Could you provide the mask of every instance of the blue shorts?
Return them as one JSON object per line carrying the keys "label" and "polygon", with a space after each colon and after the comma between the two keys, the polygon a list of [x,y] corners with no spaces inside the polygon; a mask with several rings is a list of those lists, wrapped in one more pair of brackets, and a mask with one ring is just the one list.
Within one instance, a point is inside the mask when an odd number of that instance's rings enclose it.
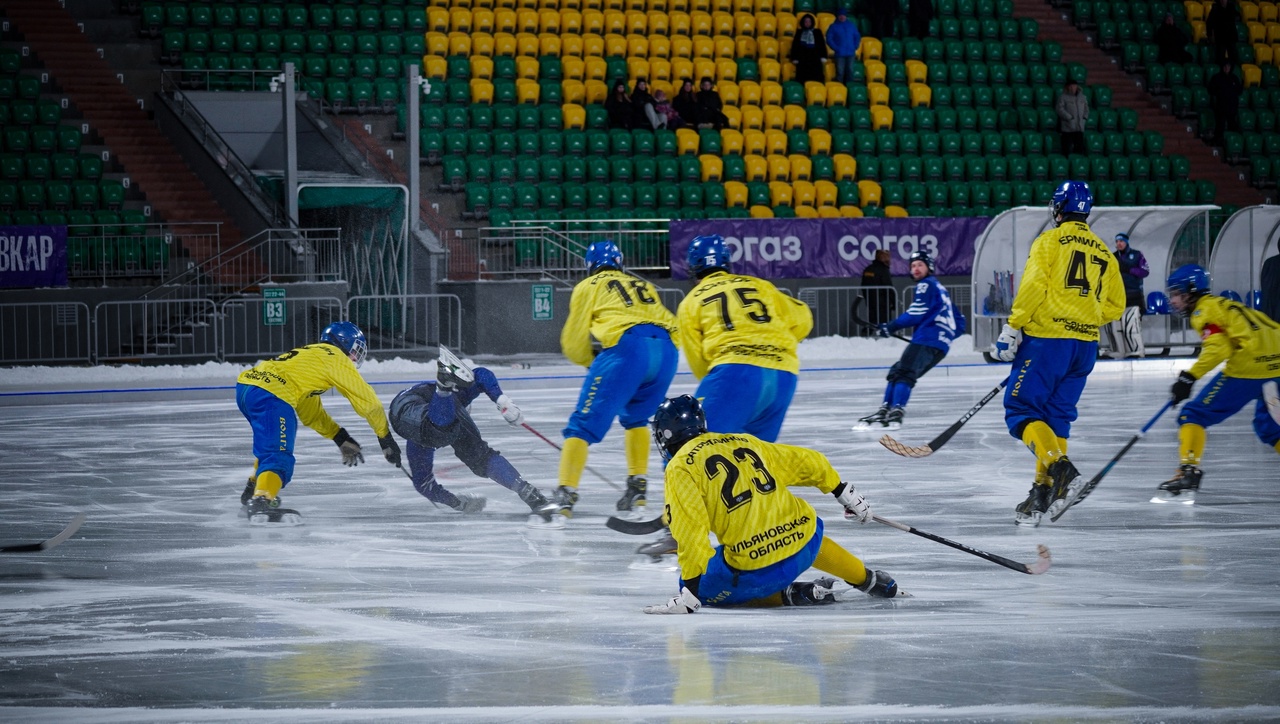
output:
{"label": "blue shorts", "polygon": [[1011,377],[1004,396],[1005,418],[1010,434],[1021,441],[1021,432],[1027,423],[1038,420],[1048,424],[1056,436],[1069,439],[1070,425],[1078,416],[1076,406],[1096,361],[1098,344],[1074,339],[1024,337],[1012,365]]}
{"label": "blue shorts", "polygon": [[668,332],[654,325],[634,325],[623,334],[616,345],[600,352],[588,369],[576,407],[562,433],[565,438],[580,438],[593,445],[603,439],[614,419],[618,419],[625,430],[645,426],[663,400],[676,370],[678,354]]}
{"label": "blue shorts", "polygon": [[817,517],[814,537],[800,551],[785,559],[760,569],[748,571],[735,570],[725,562],[723,545],[717,546],[715,554],[710,560],[706,571],[700,578],[698,597],[706,606],[731,606],[742,605],[782,591],[812,565],[818,554],[824,535],[824,525],[822,519]]}
{"label": "blue shorts", "polygon": [[296,412],[292,406],[262,388],[245,384],[237,384],[236,392],[237,406],[253,429],[253,452],[257,462],[257,472],[272,471],[279,475],[284,486],[290,482],[295,466],[294,446],[296,438],[298,422]]}
{"label": "blue shorts", "polygon": [[901,383],[913,388],[918,379],[939,363],[946,355],[947,351],[934,347],[910,342],[899,360],[891,368],[886,378],[890,384]]}
{"label": "blue shorts", "polygon": [[[1251,401],[1255,401],[1253,427],[1256,435],[1265,444],[1273,446],[1280,441],[1280,426],[1270,416],[1264,402],[1261,387],[1268,379],[1252,379],[1229,377],[1220,373],[1202,387],[1198,395],[1184,406],[1178,420],[1180,424],[1196,424],[1206,428],[1224,421],[1236,413]],[[1279,383],[1280,378],[1271,378]]]}
{"label": "blue shorts", "polygon": [[709,431],[725,433],[746,433],[770,442],[775,442],[796,388],[797,378],[793,373],[745,364],[722,364],[713,368],[698,386],[695,395],[703,404]]}

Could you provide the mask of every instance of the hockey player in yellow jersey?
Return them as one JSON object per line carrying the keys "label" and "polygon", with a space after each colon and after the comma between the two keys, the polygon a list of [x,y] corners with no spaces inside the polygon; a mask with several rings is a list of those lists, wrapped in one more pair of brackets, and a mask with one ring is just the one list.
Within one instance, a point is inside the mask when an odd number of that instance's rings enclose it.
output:
{"label": "hockey player in yellow jersey", "polygon": [[[615,506],[621,511],[632,510],[645,505],[650,444],[647,426],[650,416],[662,401],[676,369],[678,355],[672,339],[676,329],[675,317],[662,303],[654,285],[622,270],[623,255],[614,242],[606,240],[591,243],[584,254],[589,276],[575,286],[571,297],[569,314],[561,334],[562,351],[571,362],[589,368],[575,409],[563,431],[565,439],[559,466],[559,484],[553,497],[565,517],[570,517],[578,496],[577,489],[588,458],[588,445],[601,442],[616,417],[622,426],[628,474],[626,490]],[[599,355],[593,353],[592,338],[601,344]]]}
{"label": "hockey player in yellow jersey", "polygon": [[1205,384],[1196,398],[1184,406],[1179,417],[1180,468],[1172,479],[1160,484],[1153,502],[1193,503],[1202,478],[1201,462],[1206,446],[1206,429],[1229,418],[1250,402],[1254,402],[1253,429],[1260,440],[1280,453],[1280,421],[1269,412],[1264,390],[1269,386],[1273,397],[1280,378],[1280,324],[1261,312],[1229,299],[1211,295],[1209,274],[1198,265],[1188,264],[1177,269],[1169,276],[1166,287],[1171,305],[1181,314],[1188,317],[1192,327],[1201,336],[1202,346],[1198,359],[1189,370],[1181,371],[1170,392],[1175,405],[1189,398],[1195,382],[1225,362],[1224,369]]}
{"label": "hockey player in yellow jersey", "polygon": [[[870,507],[851,483],[843,482],[826,457],[813,450],[763,441],[750,435],[709,432],[701,403],[685,394],[665,401],[654,415],[653,436],[667,465],[665,476],[665,521],[678,543],[680,592],[666,603],[644,608],[646,613],[671,614],[693,613],[702,606],[741,606],[816,605],[836,602],[853,587],[872,596],[892,598],[899,594],[896,582],[886,572],[868,570],[862,561],[824,534],[824,524],[811,505],[788,490],[793,486],[809,486],[833,495],[844,508],[846,518],[864,523],[870,519]],[[811,566],[834,576],[799,583],[796,578]],[[713,547],[708,540],[713,532],[719,545]]]}
{"label": "hockey player in yellow jersey", "polygon": [[705,409],[709,429],[715,432],[745,432],[768,441],[775,441],[795,390],[799,365],[796,349],[812,328],[812,315],[807,305],[781,292],[767,280],[730,272],[730,255],[720,235],[694,237],[686,253],[690,273],[700,280],[678,307],[679,342],[694,376],[701,381],[695,394]]}
{"label": "hockey player in yellow jersey", "polygon": [[1015,507],[1015,523],[1036,527],[1046,513],[1052,517],[1065,508],[1081,483],[1079,473],[1067,456],[1067,439],[1077,414],[1076,406],[1096,361],[1100,327],[1123,316],[1126,295],[1114,256],[1104,242],[1093,233],[1086,222],[1092,207],[1092,193],[1085,182],[1065,181],[1054,193],[1050,214],[1055,226],[1034,239],[1010,316],[996,342],[996,357],[1014,363],[1004,398],[1006,423],[1012,436],[1026,444],[1036,458],[1036,476],[1027,499]]}
{"label": "hockey player in yellow jersey", "polygon": [[361,447],[323,408],[320,395],[335,387],[373,428],[387,462],[400,466],[402,452],[390,432],[387,418],[373,388],[359,375],[358,368],[366,356],[367,344],[364,333],[352,322],[340,321],[328,325],[321,333],[319,343],[300,347],[263,362],[238,375],[237,405],[252,427],[255,469],[240,499],[251,522],[301,522],[296,511],[280,508],[279,492],[291,481],[295,465],[294,446],[299,420],[336,444],[346,465],[353,466],[364,461]]}

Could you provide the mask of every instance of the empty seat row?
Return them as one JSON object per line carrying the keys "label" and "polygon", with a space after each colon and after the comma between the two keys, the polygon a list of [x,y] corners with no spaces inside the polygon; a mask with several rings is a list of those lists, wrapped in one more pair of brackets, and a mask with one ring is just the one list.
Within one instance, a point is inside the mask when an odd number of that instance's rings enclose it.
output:
{"label": "empty seat row", "polygon": [[33,153],[22,154],[12,153],[0,154],[0,179],[11,180],[33,179],[38,180],[55,179],[69,181],[79,179],[97,180],[103,175],[103,161],[99,156],[92,154],[57,153],[53,154]]}
{"label": "empty seat row", "polygon": [[69,181],[22,180],[18,182],[0,181],[0,210],[9,211],[19,208],[32,211],[78,209],[91,211],[102,207],[114,210],[121,209],[125,199],[125,188],[119,181],[104,179],[100,181],[87,180]]}
{"label": "empty seat row", "polygon": [[56,126],[41,126],[30,128],[9,125],[3,128],[3,151],[10,153],[24,153],[28,152],[49,153],[59,152],[70,153],[78,152],[84,138],[79,127],[64,124]]}

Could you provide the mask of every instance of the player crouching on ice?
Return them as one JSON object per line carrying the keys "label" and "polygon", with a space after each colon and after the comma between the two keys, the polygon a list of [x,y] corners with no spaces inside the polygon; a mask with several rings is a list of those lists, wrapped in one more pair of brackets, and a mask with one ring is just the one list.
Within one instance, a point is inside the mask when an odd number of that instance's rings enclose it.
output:
{"label": "player crouching on ice", "polygon": [[447,349],[441,346],[436,381],[422,383],[400,392],[389,407],[392,427],[407,440],[406,450],[414,488],[427,499],[465,513],[477,513],[485,507],[486,497],[474,494],[454,494],[438,483],[433,473],[435,449],[451,446],[458,458],[476,475],[486,477],[515,492],[534,511],[529,524],[540,526],[547,523],[560,507],[550,503],[540,490],[524,480],[507,459],[484,441],[468,410],[470,404],[483,392],[495,403],[504,420],[514,427],[523,422],[522,412],[501,389],[494,373],[485,367],[470,368]]}
{"label": "player crouching on ice", "polygon": [[[664,604],[645,607],[646,614],[680,614],[696,612],[701,606],[802,606],[835,603],[853,588],[876,597],[889,598],[901,595],[894,580],[885,572],[868,570],[860,559],[823,534],[823,522],[807,502],[794,496],[787,488],[794,485],[812,486],[831,494],[844,506],[846,518],[864,523],[871,519],[869,506],[852,484],[844,483],[824,455],[812,450],[767,442],[746,434],[709,433],[701,405],[693,396],[686,395],[666,400],[654,415],[651,431],[665,462],[666,523],[678,544],[678,559],[681,571],[680,593]],[[795,579],[811,566],[836,576],[798,583]],[[714,532],[720,544],[713,549],[707,536]]]}
{"label": "player crouching on ice", "polygon": [[1180,372],[1170,392],[1175,405],[1189,398],[1195,382],[1225,361],[1225,369],[1204,385],[1195,399],[1184,406],[1179,418],[1180,467],[1174,477],[1160,485],[1152,502],[1171,502],[1193,504],[1202,476],[1199,466],[1205,450],[1206,428],[1224,421],[1251,401],[1255,401],[1253,428],[1259,440],[1280,452],[1280,422],[1269,414],[1265,390],[1270,386],[1273,397],[1275,386],[1280,380],[1280,324],[1261,312],[1225,298],[1210,295],[1210,276],[1201,266],[1190,264],[1174,269],[1167,281],[1167,293],[1173,309],[1189,319],[1192,328],[1201,335],[1202,347],[1198,359],[1190,369]]}
{"label": "player crouching on ice", "polygon": [[330,324],[321,333],[319,343],[296,348],[273,359],[264,361],[239,375],[236,394],[239,409],[252,426],[255,469],[240,498],[251,523],[301,523],[301,516],[294,510],[281,508],[279,493],[291,480],[295,465],[294,446],[299,420],[337,445],[347,467],[365,461],[360,445],[330,417],[321,404],[321,395],[334,387],[351,403],[354,410],[369,423],[376,435],[386,460],[397,467],[401,461],[401,451],[390,432],[387,419],[372,387],[360,376],[358,369],[365,359],[367,348],[366,336],[354,323],[343,321]]}

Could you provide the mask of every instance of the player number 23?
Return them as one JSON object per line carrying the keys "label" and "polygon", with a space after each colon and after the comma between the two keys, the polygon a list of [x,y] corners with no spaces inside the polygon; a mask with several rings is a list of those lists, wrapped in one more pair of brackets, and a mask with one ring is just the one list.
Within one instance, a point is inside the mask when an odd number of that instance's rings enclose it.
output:
{"label": "player number 23", "polygon": [[721,496],[727,510],[731,511],[751,500],[754,494],[752,488],[762,494],[767,494],[775,490],[777,486],[776,480],[769,472],[758,454],[747,448],[736,448],[731,455],[739,463],[748,461],[755,472],[750,479],[751,487],[735,493],[735,488],[741,474],[738,466],[723,455],[715,454],[708,457],[705,463],[705,471],[713,481],[723,471],[725,478],[721,486]]}

